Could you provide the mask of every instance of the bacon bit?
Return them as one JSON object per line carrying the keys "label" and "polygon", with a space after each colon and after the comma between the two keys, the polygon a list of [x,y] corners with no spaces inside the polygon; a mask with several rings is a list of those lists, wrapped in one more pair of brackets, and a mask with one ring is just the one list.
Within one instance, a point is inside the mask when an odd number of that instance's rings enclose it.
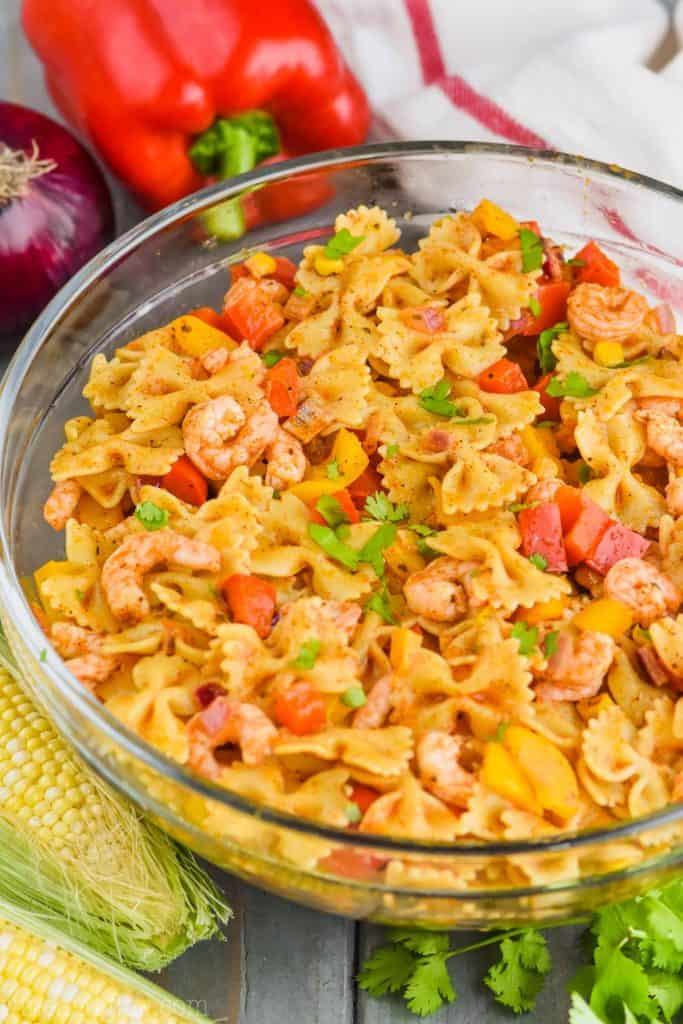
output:
{"label": "bacon bit", "polygon": [[657,686],[662,686],[673,684],[672,678],[668,670],[659,657],[652,645],[647,644],[637,648],[637,654],[651,681]]}
{"label": "bacon bit", "polygon": [[556,282],[563,280],[564,258],[560,247],[552,243],[548,239],[544,239],[543,243],[545,259],[543,266],[543,271],[545,276],[549,281]]}
{"label": "bacon bit", "polygon": [[403,309],[400,313],[400,319],[411,329],[422,333],[431,334],[445,330],[446,324],[445,318],[441,309],[431,306],[425,306],[423,307],[412,307]]}
{"label": "bacon bit", "polygon": [[525,309],[520,317],[510,322],[508,329],[503,334],[503,342],[507,341],[514,337],[525,333],[525,329],[533,322],[534,318],[530,311]]}
{"label": "bacon bit", "polygon": [[202,709],[207,708],[218,696],[224,696],[227,692],[223,686],[217,683],[209,682],[198,687],[195,692],[195,698]]}
{"label": "bacon bit", "polygon": [[309,357],[300,357],[297,361],[297,370],[300,376],[305,376],[309,375],[313,367],[315,361]]}
{"label": "bacon bit", "polygon": [[443,452],[449,449],[451,441],[451,436],[448,431],[436,428],[432,428],[424,435],[422,443],[425,450],[433,452]]}

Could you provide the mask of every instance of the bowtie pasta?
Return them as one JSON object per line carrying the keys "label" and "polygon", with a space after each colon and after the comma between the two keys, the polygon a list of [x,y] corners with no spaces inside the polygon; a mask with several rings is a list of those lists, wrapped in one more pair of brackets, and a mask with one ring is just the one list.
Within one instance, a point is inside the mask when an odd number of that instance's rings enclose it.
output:
{"label": "bowtie pasta", "polygon": [[[73,674],[128,726],[189,769],[245,796],[338,828],[436,841],[528,838],[607,825],[683,799],[683,452],[681,343],[671,311],[622,286],[619,268],[591,241],[572,260],[532,222],[521,224],[485,199],[475,210],[437,219],[413,254],[401,251],[396,224],[381,209],[360,207],[338,218],[330,241],[305,248],[300,265],[261,251],[234,268],[222,311],[196,309],[94,360],[84,392],[94,411],[65,424],[66,441],[51,462],[54,487],[44,507],[45,520],[65,535],[65,558],[35,572],[36,615]],[[409,878],[427,867],[391,861],[389,876]]]}

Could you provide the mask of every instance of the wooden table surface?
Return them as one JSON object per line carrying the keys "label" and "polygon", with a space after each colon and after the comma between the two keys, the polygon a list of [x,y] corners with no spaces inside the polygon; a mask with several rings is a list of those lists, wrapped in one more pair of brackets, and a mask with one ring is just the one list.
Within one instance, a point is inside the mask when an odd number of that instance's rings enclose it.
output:
{"label": "wooden table surface", "polygon": [[[315,912],[261,892],[215,870],[214,875],[234,908],[235,916],[227,931],[227,943],[212,942],[197,946],[163,973],[160,983],[223,1024],[386,1024],[416,1021],[397,1001],[369,999],[355,988],[353,979],[362,960],[380,939],[382,929]],[[39,65],[29,50],[18,23],[19,0],[0,0],[0,98],[16,101],[57,116],[43,86]],[[436,1024],[474,1024],[484,1019],[491,1024],[513,1020],[512,1015],[495,1005],[480,981],[494,956],[486,950],[451,961],[452,976],[459,995],[456,1003],[431,1019]],[[564,929],[548,934],[556,966],[534,1013],[523,1018],[531,1024],[559,1024],[567,1021],[565,983],[576,965],[577,929]],[[119,229],[124,229],[140,217],[140,212],[114,183]],[[463,933],[462,944],[469,938]]]}

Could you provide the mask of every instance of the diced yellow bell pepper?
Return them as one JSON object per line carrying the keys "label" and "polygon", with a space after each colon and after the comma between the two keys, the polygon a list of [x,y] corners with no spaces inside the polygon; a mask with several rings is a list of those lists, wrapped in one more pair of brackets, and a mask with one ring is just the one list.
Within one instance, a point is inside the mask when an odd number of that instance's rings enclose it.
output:
{"label": "diced yellow bell pepper", "polygon": [[601,341],[596,344],[593,353],[594,360],[600,365],[607,367],[615,366],[625,361],[625,354],[622,346],[619,342],[609,341]]}
{"label": "diced yellow bell pepper", "polygon": [[544,602],[540,602],[527,609],[520,609],[516,617],[523,620],[530,625],[537,625],[543,622],[561,618],[567,608],[568,600],[566,596],[561,596]]}
{"label": "diced yellow bell pepper", "polygon": [[510,241],[518,235],[520,225],[513,217],[493,202],[487,199],[482,199],[472,214],[472,218],[479,229],[485,234],[491,234],[505,241]]}
{"label": "diced yellow bell pepper", "polygon": [[573,617],[573,623],[578,629],[601,632],[609,635],[617,639],[624,635],[631,627],[633,623],[633,613],[629,606],[619,600],[611,598],[601,598],[588,604]]}
{"label": "diced yellow bell pepper", "polygon": [[263,252],[257,252],[245,261],[245,266],[254,277],[260,278],[274,273],[278,267],[276,261],[270,254]]}
{"label": "diced yellow bell pepper", "polygon": [[544,428],[527,425],[521,431],[521,438],[532,460],[549,457],[555,460],[559,463],[560,455],[554,436],[554,431],[550,428]]}
{"label": "diced yellow bell pepper", "polygon": [[181,351],[195,358],[200,358],[209,352],[221,348],[235,349],[238,345],[228,334],[208,324],[196,317],[188,315],[177,319],[169,325],[173,341]]}
{"label": "diced yellow bell pepper", "polygon": [[398,628],[392,633],[390,651],[390,658],[391,664],[395,671],[400,672],[406,670],[410,665],[414,656],[421,647],[422,639],[420,635],[411,629],[403,628]]}
{"label": "diced yellow bell pepper", "polygon": [[579,789],[577,779],[572,766],[566,757],[554,744],[544,737],[523,726],[510,725],[504,733],[503,743],[529,782],[542,808],[563,821],[570,819],[579,809]]}
{"label": "diced yellow bell pepper", "polygon": [[601,693],[595,697],[577,702],[576,706],[579,713],[584,721],[588,721],[592,718],[597,716],[604,710],[615,705],[608,693]]}
{"label": "diced yellow bell pepper", "polygon": [[343,489],[359,477],[367,467],[369,459],[358,438],[352,431],[342,428],[337,433],[329,461],[337,463],[339,474],[334,480],[326,477],[326,466],[315,467],[310,478],[292,486],[288,491],[307,503],[325,494],[333,494]]}
{"label": "diced yellow bell pepper", "polygon": [[530,783],[520,769],[510,753],[498,741],[490,741],[485,745],[481,779],[488,788],[523,810],[542,816],[543,811]]}
{"label": "diced yellow bell pepper", "polygon": [[344,264],[342,259],[334,259],[326,257],[322,253],[314,257],[314,267],[317,273],[323,276],[328,276],[339,273],[343,270]]}

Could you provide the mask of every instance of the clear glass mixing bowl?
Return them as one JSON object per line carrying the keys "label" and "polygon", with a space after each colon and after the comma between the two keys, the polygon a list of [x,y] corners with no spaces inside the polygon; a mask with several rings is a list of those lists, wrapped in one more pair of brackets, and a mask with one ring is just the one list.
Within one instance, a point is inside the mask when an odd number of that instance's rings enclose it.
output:
{"label": "clear glass mixing bowl", "polygon": [[[192,196],[143,222],[96,257],[55,298],[29,332],[9,367],[0,396],[0,615],[27,678],[63,733],[99,772],[153,816],[167,830],[208,859],[257,884],[308,904],[351,916],[436,926],[491,927],[512,922],[558,919],[632,893],[673,873],[683,861],[683,803],[612,829],[540,840],[490,843],[430,844],[340,832],[261,807],[194,776],[122,726],[72,678],[52,649],[41,658],[46,642],[23,594],[20,578],[50,557],[60,558],[64,539],[43,525],[40,508],[49,489],[49,458],[61,442],[63,421],[87,409],[81,395],[92,356],[117,346],[191,308],[219,303],[227,283],[226,266],[254,247],[297,259],[305,242],[329,234],[336,214],[358,204],[381,204],[400,223],[405,247],[411,249],[432,219],[446,211],[475,205],[485,195],[523,219],[535,217],[554,238],[575,247],[592,236],[623,266],[626,277],[652,298],[683,308],[683,263],[679,255],[683,228],[683,192],[617,168],[562,155],[492,145],[436,142],[385,144],[323,154],[263,169]],[[240,242],[222,243],[206,238],[205,211],[232,197],[246,193],[262,219]]]}

